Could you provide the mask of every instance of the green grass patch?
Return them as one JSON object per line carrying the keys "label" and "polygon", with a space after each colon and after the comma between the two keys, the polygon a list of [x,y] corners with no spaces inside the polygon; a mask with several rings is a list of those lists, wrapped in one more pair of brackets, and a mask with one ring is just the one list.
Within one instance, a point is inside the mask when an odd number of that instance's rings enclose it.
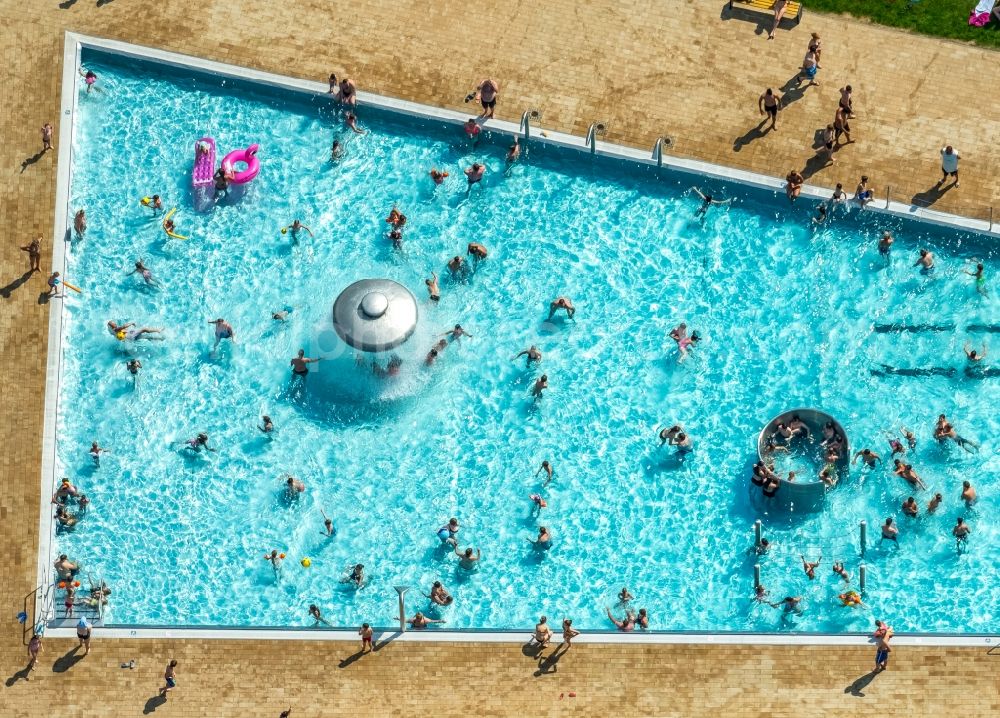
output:
{"label": "green grass patch", "polygon": [[869,19],[875,23],[912,30],[923,34],[971,42],[988,47],[1000,47],[1000,23],[994,19],[983,29],[967,25],[970,12],[979,0],[804,0],[804,15],[811,11],[848,14]]}

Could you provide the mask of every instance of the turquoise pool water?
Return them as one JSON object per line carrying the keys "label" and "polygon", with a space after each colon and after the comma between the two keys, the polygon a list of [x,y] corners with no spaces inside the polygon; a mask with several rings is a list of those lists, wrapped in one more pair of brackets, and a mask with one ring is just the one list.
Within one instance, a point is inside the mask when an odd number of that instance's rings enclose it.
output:
{"label": "turquoise pool water", "polygon": [[[657,630],[853,631],[867,629],[877,614],[900,631],[996,632],[1000,607],[995,557],[1000,546],[997,379],[966,377],[963,343],[987,344],[997,335],[965,328],[997,322],[997,251],[984,239],[856,211],[839,213],[815,232],[810,204],[722,183],[620,164],[530,144],[521,162],[504,174],[505,138],[489,135],[473,150],[458,129],[360,108],[365,135],[354,136],[324,98],[309,101],[94,55],[84,56],[105,92],[79,96],[70,204],[87,209],[89,230],[68,248],[67,278],[85,291],[67,298],[57,448],[61,468],[92,500],[86,518],[55,545],[113,588],[109,622],[127,624],[304,626],[313,602],[333,625],[393,624],[397,585],[409,585],[408,611],[427,609],[424,593],[439,579],[457,600],[436,614],[451,628],[525,628],[541,614],[572,617],[583,630],[613,628],[603,613],[626,584]],[[917,495],[922,516],[908,520],[898,508],[911,489],[887,470],[854,471],[831,493],[822,514],[796,516],[768,509],[748,482],[757,433],[769,417],[794,406],[817,406],[840,418],[854,447],[870,446],[888,459],[887,433],[908,425],[919,439],[909,459],[930,487]],[[351,281],[385,276],[408,286],[419,299],[420,328],[403,348],[401,376],[380,380],[339,345],[329,326],[333,299]],[[207,132],[221,152],[259,142],[262,173],[244,201],[196,214],[189,195],[192,142]],[[867,611],[841,608],[831,560],[844,560],[857,588],[859,522],[869,521]],[[800,617],[753,602],[752,523],[758,517],[775,548],[759,562],[772,599],[803,596]],[[479,571],[465,574],[435,534],[454,515],[462,523],[458,544],[482,549]],[[463,282],[450,279],[444,264],[472,240],[486,244],[491,255]],[[694,438],[695,452],[683,464],[658,444],[657,428],[680,421]],[[138,199],[160,193],[188,241],[168,240]],[[976,455],[932,440],[934,420],[945,411],[961,433],[983,444]],[[164,342],[119,343],[105,330],[107,320],[164,328]],[[289,361],[298,349],[328,357],[300,390],[290,387]],[[473,336],[451,344],[432,368],[421,365],[434,337],[459,321]],[[683,320],[705,339],[682,364],[668,331]],[[409,218],[401,252],[386,239],[384,218],[395,203]],[[697,219],[692,183],[735,201]],[[560,294],[574,299],[576,319],[545,322],[549,302]],[[880,366],[956,369],[952,376],[873,375]],[[237,342],[213,352],[212,318],[231,322]],[[882,333],[875,324],[955,324],[949,331]],[[484,183],[467,195],[462,170],[476,159],[489,166]],[[985,263],[989,296],[981,296],[964,270],[974,257]],[[912,268],[918,247],[932,248],[939,267],[931,278]],[[901,525],[898,546],[880,546],[877,528],[890,515]],[[950,531],[959,515],[974,528],[965,550],[958,553]],[[365,564],[369,582],[360,590],[338,581],[355,562]],[[884,227],[898,235],[888,267],[874,245]],[[215,453],[189,454],[177,446],[206,431]],[[554,546],[541,554],[528,545],[541,524],[552,529]],[[161,283],[156,289],[127,274],[140,257]],[[545,354],[539,369],[510,358],[533,343]],[[284,499],[281,480],[291,473],[307,486],[297,501]],[[959,500],[962,479],[971,479],[982,498],[970,511]],[[442,300],[432,305],[422,281],[434,270],[441,277]],[[278,231],[296,217],[312,229],[296,243]],[[262,555],[273,548],[288,555],[278,579]],[[799,554],[823,561],[813,582],[801,570]],[[537,403],[529,390],[542,371],[551,386]],[[143,364],[136,390],[123,364],[134,356]],[[338,136],[347,149],[341,162],[329,162],[329,143]],[[110,449],[95,468],[87,450],[93,440]],[[549,486],[534,474],[544,458],[556,468]],[[266,412],[278,428],[270,440],[255,427]],[[452,174],[439,188],[426,175],[433,165]],[[933,517],[922,509],[937,490],[945,501]],[[323,536],[323,511],[336,522],[336,537]],[[534,517],[532,493],[541,493],[549,506]],[[287,305],[294,308],[284,324],[270,316]]]}

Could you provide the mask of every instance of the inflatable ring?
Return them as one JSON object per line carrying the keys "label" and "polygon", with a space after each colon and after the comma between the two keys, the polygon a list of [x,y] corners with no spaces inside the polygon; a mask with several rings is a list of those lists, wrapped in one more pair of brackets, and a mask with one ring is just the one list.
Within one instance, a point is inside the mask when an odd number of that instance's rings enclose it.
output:
{"label": "inflatable ring", "polygon": [[[248,148],[231,151],[222,160],[222,169],[234,184],[246,184],[256,178],[260,170],[260,162],[256,155],[260,145],[253,143]],[[241,162],[246,165],[245,169],[237,170],[233,164]]]}

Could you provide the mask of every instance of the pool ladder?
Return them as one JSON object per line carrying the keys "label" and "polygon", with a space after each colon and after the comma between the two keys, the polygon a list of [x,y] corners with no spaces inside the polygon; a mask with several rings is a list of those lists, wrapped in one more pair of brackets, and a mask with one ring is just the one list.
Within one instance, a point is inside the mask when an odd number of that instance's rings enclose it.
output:
{"label": "pool ladder", "polygon": [[585,146],[589,147],[592,154],[596,154],[596,141],[598,137],[605,137],[609,123],[597,121],[590,124],[585,141]]}
{"label": "pool ladder", "polygon": [[656,141],[653,147],[651,158],[655,160],[658,168],[663,166],[663,148],[671,148],[673,145],[673,139],[668,136],[660,136]]}
{"label": "pool ladder", "polygon": [[520,130],[525,141],[529,139],[530,135],[531,120],[537,121],[541,119],[542,115],[540,111],[536,109],[527,109],[522,115],[520,125]]}

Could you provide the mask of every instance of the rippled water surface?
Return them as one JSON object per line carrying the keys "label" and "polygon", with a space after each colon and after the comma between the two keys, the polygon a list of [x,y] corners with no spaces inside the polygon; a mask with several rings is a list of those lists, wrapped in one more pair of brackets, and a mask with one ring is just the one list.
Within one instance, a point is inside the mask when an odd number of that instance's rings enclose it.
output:
{"label": "rippled water surface", "polygon": [[[440,614],[450,627],[509,628],[531,626],[539,613],[571,617],[584,629],[610,628],[604,612],[626,584],[659,630],[864,630],[878,614],[899,630],[985,632],[998,630],[998,378],[967,377],[962,347],[998,336],[966,327],[998,323],[997,252],[985,239],[843,211],[815,232],[809,206],[711,181],[697,184],[735,202],[697,220],[692,178],[627,167],[529,144],[522,162],[504,174],[505,138],[489,135],[472,150],[459,129],[417,124],[361,108],[362,135],[352,135],[324,100],[310,103],[112,63],[90,56],[104,93],[81,94],[73,153],[72,206],[87,208],[89,231],[70,248],[67,278],[85,291],[67,298],[58,430],[58,461],[93,501],[86,520],[56,543],[114,589],[110,621],[143,624],[308,625],[307,606],[316,602],[333,625],[392,624],[398,584],[411,585],[407,607],[420,610],[433,580],[441,580],[457,600]],[[919,443],[909,458],[930,488],[916,496],[922,508],[935,491],[945,496],[939,512],[908,520],[898,508],[911,489],[885,469],[854,470],[829,496],[823,513],[791,516],[768,509],[747,482],[757,434],[769,417],[793,406],[818,406],[840,418],[854,447],[871,446],[888,459],[887,432],[912,427]],[[403,348],[401,376],[379,380],[333,339],[329,315],[335,295],[355,279],[389,277],[409,287],[419,300],[420,328]],[[263,170],[246,199],[197,215],[188,192],[193,142],[210,133],[223,151],[258,142]],[[870,526],[868,610],[842,609],[830,561],[844,560],[856,588],[860,520]],[[759,562],[770,597],[803,596],[803,614],[783,622],[779,610],[753,603],[752,523],[758,517],[775,548]],[[480,570],[466,575],[434,534],[452,515],[461,519],[460,545],[482,549]],[[450,279],[444,264],[472,240],[487,245],[490,256],[463,282]],[[680,421],[695,439],[695,453],[682,463],[657,444],[657,427]],[[940,411],[983,447],[975,454],[935,443],[931,429]],[[120,344],[104,328],[108,319],[164,328],[163,342]],[[289,360],[299,348],[327,357],[302,391],[290,390]],[[169,240],[138,199],[161,194],[187,241]],[[459,321],[473,336],[451,344],[432,368],[421,366],[434,337]],[[705,339],[680,365],[668,330],[683,320]],[[392,250],[383,219],[395,203],[408,217],[403,250]],[[545,322],[548,302],[560,294],[576,302],[576,320]],[[952,376],[873,375],[880,366],[955,369]],[[213,352],[212,318],[232,322],[237,342]],[[947,331],[881,333],[877,323],[955,325]],[[462,170],[476,159],[488,166],[485,182],[467,195]],[[207,431],[215,452],[188,456],[176,443]],[[879,546],[877,527],[889,515],[901,525],[898,546]],[[919,246],[933,249],[939,269],[929,278],[912,268]],[[370,578],[360,591],[338,582],[346,567],[361,562]],[[950,531],[959,515],[974,528],[966,549],[958,553]],[[874,249],[885,226],[898,235],[889,267]],[[963,272],[975,257],[986,263],[988,297]],[[555,545],[542,555],[528,544],[540,524],[551,529]],[[140,257],[161,283],[155,289],[126,274]],[[307,485],[298,501],[285,501],[280,481],[290,473]],[[278,230],[298,216],[314,232],[294,242]],[[533,343],[545,353],[539,369],[510,358]],[[972,480],[982,499],[969,511],[959,500],[963,478]],[[442,300],[432,305],[422,282],[434,270],[441,278]],[[814,582],[803,575],[798,554],[823,559]],[[272,548],[288,555],[279,579],[262,555]],[[551,384],[541,401],[531,401],[530,386],[542,371]],[[136,390],[123,364],[133,355],[144,364]],[[110,449],[95,469],[86,450],[94,439]],[[544,458],[556,467],[548,487],[534,473]],[[270,441],[255,428],[264,412],[278,429]],[[433,165],[452,174],[439,188],[426,175]],[[340,163],[328,161],[335,136],[347,147]],[[323,511],[336,522],[336,537],[322,536]],[[534,517],[532,493],[543,495],[549,506]],[[294,308],[286,324],[270,318],[285,306]]]}

